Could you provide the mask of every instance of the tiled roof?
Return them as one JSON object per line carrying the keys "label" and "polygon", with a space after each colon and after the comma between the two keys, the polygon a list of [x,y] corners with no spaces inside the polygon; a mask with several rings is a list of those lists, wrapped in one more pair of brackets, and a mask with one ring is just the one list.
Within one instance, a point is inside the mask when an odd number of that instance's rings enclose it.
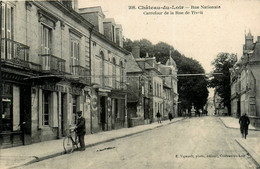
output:
{"label": "tiled roof", "polygon": [[130,54],[126,56],[126,61],[127,59],[126,66],[126,72],[142,72],[142,70],[138,65],[135,60],[135,59],[132,54]]}

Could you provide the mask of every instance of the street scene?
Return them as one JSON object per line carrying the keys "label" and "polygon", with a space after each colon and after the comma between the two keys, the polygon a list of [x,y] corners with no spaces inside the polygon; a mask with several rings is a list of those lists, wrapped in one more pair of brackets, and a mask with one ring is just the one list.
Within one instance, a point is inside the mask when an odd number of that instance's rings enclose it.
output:
{"label": "street scene", "polygon": [[146,0],[124,0],[113,0],[109,1],[97,0],[0,0],[0,25],[1,29],[0,56],[0,168],[112,168],[199,168],[235,169],[260,168],[260,39],[260,2],[255,0],[250,1],[244,0],[237,2],[220,0],[207,2],[200,0],[190,2]]}
{"label": "street scene", "polygon": [[[239,130],[235,129],[226,128],[222,121],[217,117],[202,117],[200,118],[185,119],[175,123],[170,123],[162,127],[151,130],[138,134],[99,145],[88,148],[83,152],[79,151],[38,162],[17,168],[33,169],[36,168],[71,168],[75,169],[88,168],[112,168],[110,169],[119,168],[188,168],[209,169],[207,168],[236,169],[247,169],[260,167],[252,158],[235,140],[240,138]],[[259,131],[249,131],[249,139],[259,138],[260,134]],[[167,123],[165,120],[163,123]]]}

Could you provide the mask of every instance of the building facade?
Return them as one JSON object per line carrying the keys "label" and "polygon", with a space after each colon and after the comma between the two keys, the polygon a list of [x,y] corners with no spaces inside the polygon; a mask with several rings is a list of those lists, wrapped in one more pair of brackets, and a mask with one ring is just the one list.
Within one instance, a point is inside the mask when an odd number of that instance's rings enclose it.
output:
{"label": "building facade", "polygon": [[231,73],[231,109],[233,117],[240,117],[242,114],[247,113],[250,119],[252,125],[260,127],[260,90],[259,86],[260,78],[259,80],[260,74],[260,39],[259,35],[255,43],[250,31],[245,37],[245,43],[243,47],[243,55],[240,59],[230,71]]}
{"label": "building facade", "polygon": [[91,52],[91,78],[92,76],[91,84],[92,88],[90,93],[92,98],[92,109],[91,113],[92,118],[91,120],[92,124],[91,128],[91,132],[111,130],[124,127],[126,124],[127,107],[126,105],[127,101],[126,88],[127,90],[126,81],[126,73],[125,69],[126,65],[126,61],[125,57],[130,53],[123,48],[122,26],[115,23],[114,19],[110,18],[106,18],[102,11],[101,7],[93,7],[91,8],[85,8],[79,9],[80,15],[94,25],[92,32],[90,48]]}
{"label": "building facade", "polygon": [[126,111],[126,95],[124,91],[126,87],[125,72],[125,55],[129,53],[122,48],[122,27],[109,21],[100,22],[100,25],[109,25],[99,31],[96,26],[88,20],[88,15],[77,8],[77,0],[70,1],[13,1],[3,2],[2,8],[1,53],[2,103],[0,139],[1,147],[10,147],[18,145],[27,144],[59,138],[65,134],[65,131],[69,126],[77,124],[76,112],[80,110],[83,111],[83,115],[86,119],[86,128],[88,133],[117,128],[122,127],[125,121]]}
{"label": "building facade", "polygon": [[155,58],[150,58],[148,55],[144,58],[140,58],[140,47],[133,47],[132,52],[134,56],[127,58],[127,71],[129,87],[128,98],[128,104],[129,116],[132,116],[130,120],[133,124],[133,126],[135,125],[153,122],[156,117],[156,113],[159,111],[164,119],[168,119],[168,113],[170,112],[177,115],[177,102],[178,98],[177,89],[177,70],[175,62],[171,59],[171,56],[165,65],[156,62]]}

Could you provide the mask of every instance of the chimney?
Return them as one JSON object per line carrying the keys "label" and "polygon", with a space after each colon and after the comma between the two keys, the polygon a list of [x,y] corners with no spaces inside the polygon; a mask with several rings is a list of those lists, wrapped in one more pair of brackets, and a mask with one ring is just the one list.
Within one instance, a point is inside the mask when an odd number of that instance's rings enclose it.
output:
{"label": "chimney", "polygon": [[123,38],[122,31],[122,27],[119,23],[117,26],[116,24],[116,42],[119,46],[123,48]]}
{"label": "chimney", "polygon": [[78,11],[78,0],[72,0],[73,5],[72,7],[77,13]]}
{"label": "chimney", "polygon": [[146,54],[146,58],[149,58],[149,55],[147,51]]}
{"label": "chimney", "polygon": [[112,18],[105,18],[103,22],[104,28],[104,34],[110,41],[115,42],[116,42],[116,28],[115,30],[116,25],[114,19]]}
{"label": "chimney", "polygon": [[132,53],[135,59],[136,58],[140,58],[140,47],[139,46],[136,46],[132,47]]}
{"label": "chimney", "polygon": [[96,7],[82,8],[79,9],[79,13],[82,17],[88,21],[93,25],[94,25],[94,29],[96,29],[98,31],[102,34],[104,34],[104,28],[103,23],[105,16],[102,11],[101,7],[99,6]]}

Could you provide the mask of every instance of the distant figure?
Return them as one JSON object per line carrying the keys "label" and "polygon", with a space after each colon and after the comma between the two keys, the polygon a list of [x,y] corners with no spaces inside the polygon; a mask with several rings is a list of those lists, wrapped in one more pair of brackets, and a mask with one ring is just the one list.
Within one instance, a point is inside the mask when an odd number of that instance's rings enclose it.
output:
{"label": "distant figure", "polygon": [[173,118],[172,113],[169,112],[168,115],[170,122]]}
{"label": "distant figure", "polygon": [[248,135],[248,127],[250,123],[250,121],[247,115],[246,116],[246,112],[244,115],[240,117],[239,121],[241,134],[242,134],[242,138],[245,138],[246,140],[246,136]]}
{"label": "distant figure", "polygon": [[159,109],[156,115],[158,123],[161,123],[161,115],[159,111]]}

